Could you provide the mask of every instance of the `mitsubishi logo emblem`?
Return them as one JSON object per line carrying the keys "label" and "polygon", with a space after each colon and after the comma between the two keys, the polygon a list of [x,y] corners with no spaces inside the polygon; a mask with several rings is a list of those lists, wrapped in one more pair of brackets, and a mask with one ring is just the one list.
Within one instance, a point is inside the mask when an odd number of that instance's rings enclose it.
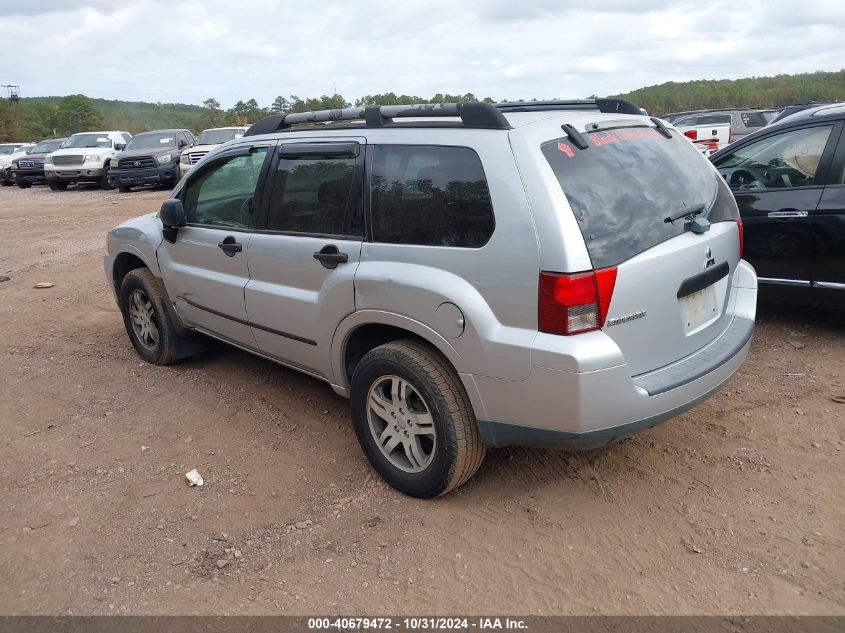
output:
{"label": "mitsubishi logo emblem", "polygon": [[704,269],[708,268],[715,265],[715,259],[713,258],[711,248],[707,247],[705,251],[705,256]]}

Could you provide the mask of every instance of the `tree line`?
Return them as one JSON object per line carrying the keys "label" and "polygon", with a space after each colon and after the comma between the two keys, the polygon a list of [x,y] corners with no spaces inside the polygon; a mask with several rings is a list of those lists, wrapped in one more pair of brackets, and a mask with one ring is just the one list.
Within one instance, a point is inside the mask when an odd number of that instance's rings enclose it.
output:
{"label": "tree line", "polygon": [[[27,98],[14,105],[0,101],[0,141],[24,141],[65,136],[76,132],[103,129],[125,130],[133,133],[164,128],[187,128],[197,132],[210,127],[251,124],[268,114],[296,112],[373,105],[404,105],[416,103],[442,103],[476,101],[491,103],[509,100],[465,94],[437,94],[427,97],[389,92],[363,96],[351,103],[341,94],[304,98],[294,95],[276,97],[268,106],[261,106],[256,99],[239,100],[230,108],[224,109],[216,98],[207,98],[202,105],[172,104],[93,99],[83,95]],[[614,96],[627,98],[655,115],[684,110],[729,107],[749,107],[772,108],[810,101],[845,101],[845,70],[834,72],[821,72],[730,80],[709,80],[665,83]]]}

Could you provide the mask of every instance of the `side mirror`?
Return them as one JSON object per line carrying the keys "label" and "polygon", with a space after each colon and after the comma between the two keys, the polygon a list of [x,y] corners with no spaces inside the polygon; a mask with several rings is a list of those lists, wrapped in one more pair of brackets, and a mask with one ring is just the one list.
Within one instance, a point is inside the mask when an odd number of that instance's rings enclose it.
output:
{"label": "side mirror", "polygon": [[186,226],[186,217],[182,201],[177,198],[172,198],[164,201],[160,211],[160,219],[164,228],[163,233],[164,238],[169,242],[174,243],[176,239],[178,228]]}
{"label": "side mirror", "polygon": [[114,149],[117,151],[121,151],[125,150],[126,146],[126,144],[117,143],[116,145],[115,143]]}
{"label": "side mirror", "polygon": [[180,149],[188,146],[188,144],[186,141],[182,140],[181,139],[178,143],[178,146]]}

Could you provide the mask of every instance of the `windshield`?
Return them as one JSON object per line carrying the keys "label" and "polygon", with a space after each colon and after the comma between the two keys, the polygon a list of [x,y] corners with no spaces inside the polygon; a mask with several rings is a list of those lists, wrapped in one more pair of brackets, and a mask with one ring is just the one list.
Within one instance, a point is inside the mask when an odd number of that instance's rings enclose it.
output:
{"label": "windshield", "polygon": [[712,222],[737,219],[738,212],[729,189],[694,146],[676,132],[668,139],[651,126],[610,130],[586,134],[589,145],[586,149],[578,149],[567,136],[543,143],[541,149],[569,202],[580,227],[594,267],[602,268],[616,265],[685,231],[685,221],[667,222],[666,218],[704,207],[704,215]]}
{"label": "windshield", "polygon": [[210,145],[221,144],[230,140],[242,137],[244,130],[240,129],[210,129],[208,130],[204,130],[199,137],[197,143],[199,145]]}
{"label": "windshield", "polygon": [[0,155],[8,155],[14,153],[17,148],[22,146],[19,144],[4,144],[0,146]]}
{"label": "windshield", "polygon": [[49,153],[59,149],[64,141],[62,140],[48,140],[46,141],[42,141],[38,143],[32,148],[31,153],[35,154],[44,153]]}
{"label": "windshield", "polygon": [[142,134],[134,136],[127,145],[126,150],[130,150],[168,148],[176,146],[176,136],[171,133],[166,133],[162,134]]}
{"label": "windshield", "polygon": [[108,136],[100,133],[84,133],[71,136],[62,147],[63,149],[72,148],[112,148],[112,141]]}

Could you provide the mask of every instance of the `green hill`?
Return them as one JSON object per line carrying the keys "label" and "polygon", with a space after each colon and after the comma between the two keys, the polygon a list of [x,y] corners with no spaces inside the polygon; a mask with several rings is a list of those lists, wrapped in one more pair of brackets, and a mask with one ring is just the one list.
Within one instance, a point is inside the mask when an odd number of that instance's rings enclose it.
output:
{"label": "green hill", "polygon": [[845,101],[845,69],[834,72],[819,72],[789,75],[778,75],[770,77],[756,77],[733,80],[701,80],[685,82],[671,82],[643,88],[615,96],[627,98],[654,115],[662,115],[668,112],[729,107],[749,107],[772,108],[811,101]]}
{"label": "green hill", "polygon": [[[279,95],[269,107],[262,107],[253,99],[238,101],[231,109],[223,110],[215,99],[209,98],[201,105],[152,103],[87,98],[81,94],[64,97],[45,97],[23,98],[16,106],[0,100],[0,142],[10,140],[34,140],[94,129],[119,129],[134,133],[160,128],[188,128],[197,132],[206,127],[251,123],[268,113],[344,107],[351,104],[341,95],[323,96],[304,99],[291,95],[288,99]],[[845,101],[845,69],[834,72],[821,72],[728,80],[700,80],[685,82],[670,82],[643,88],[617,96],[629,99],[652,114],[660,115],[673,111],[727,107],[753,107],[770,108],[811,101]],[[476,100],[475,95],[435,95],[429,99],[414,96],[385,93],[362,97],[355,102],[360,105],[397,103],[461,101]],[[485,101],[494,102],[488,96]]]}

